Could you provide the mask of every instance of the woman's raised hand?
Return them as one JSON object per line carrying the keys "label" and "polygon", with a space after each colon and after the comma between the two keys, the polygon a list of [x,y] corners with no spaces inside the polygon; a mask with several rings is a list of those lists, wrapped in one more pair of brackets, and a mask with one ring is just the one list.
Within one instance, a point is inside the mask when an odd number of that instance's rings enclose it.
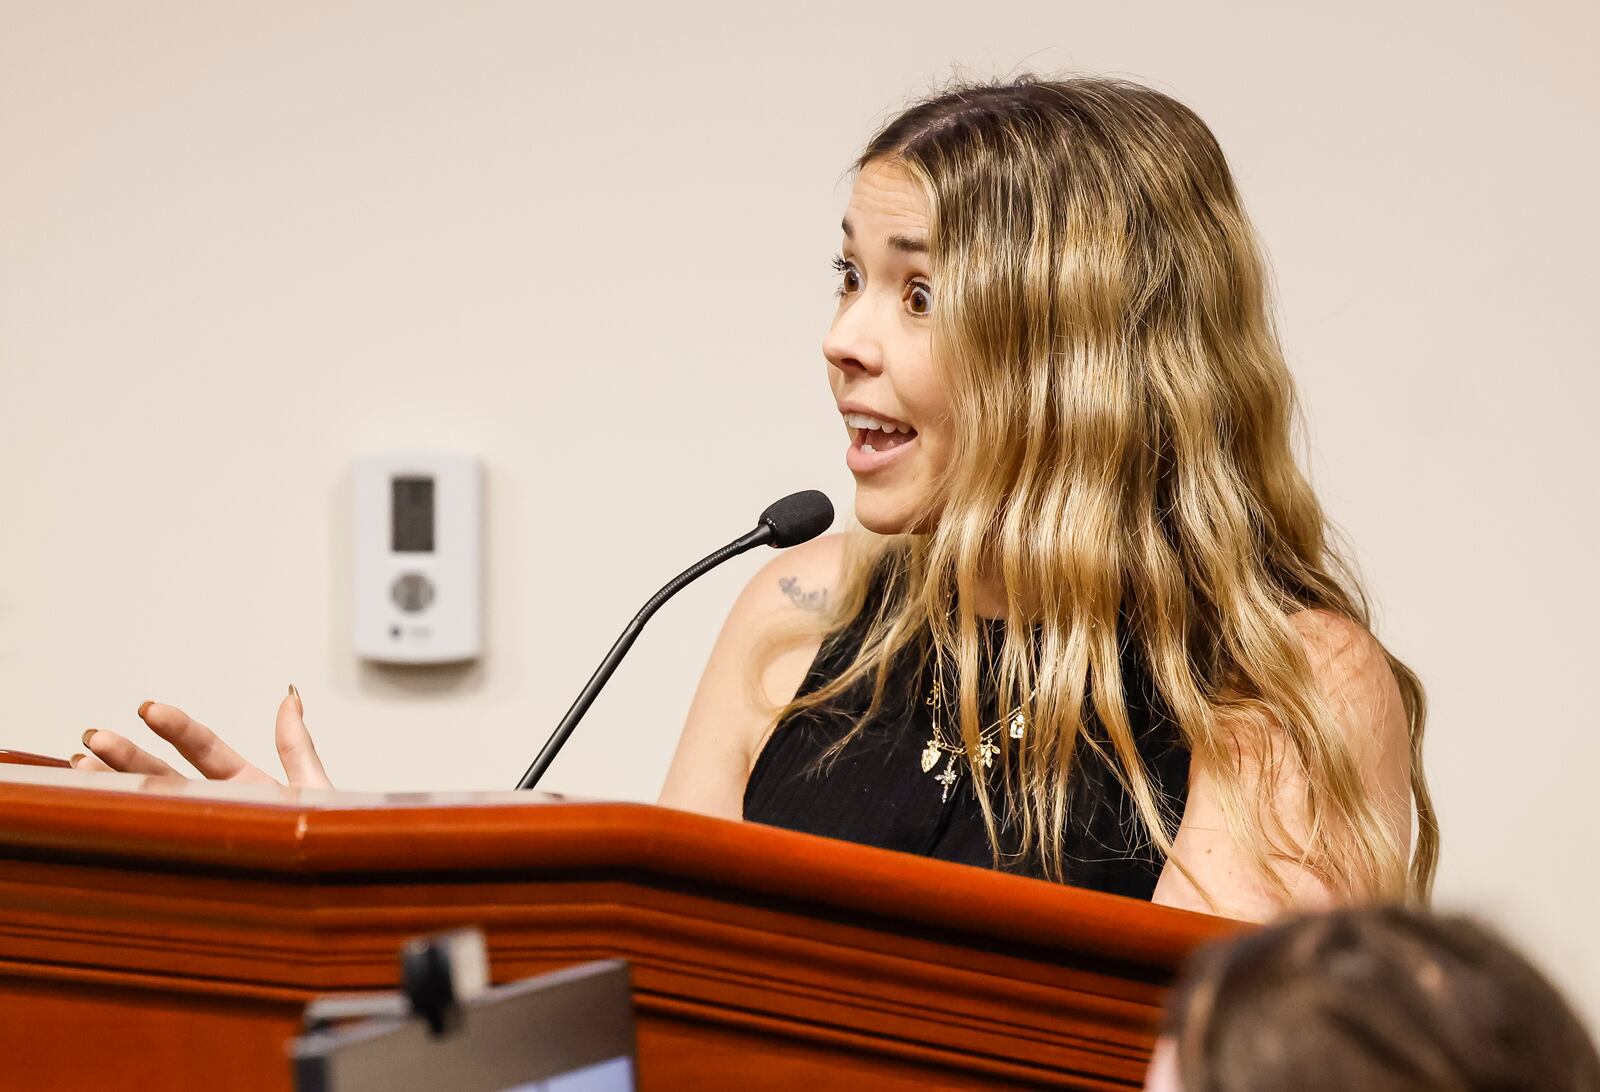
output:
{"label": "woman's raised hand", "polygon": [[[147,701],[138,709],[138,715],[153,732],[173,745],[201,774],[210,779],[276,783],[274,778],[245,760],[210,729],[176,707]],[[303,720],[303,705],[293,685],[277,710],[275,743],[290,786],[332,787]],[[158,776],[187,776],[119,734],[103,729],[91,729],[83,735],[83,745],[92,753],[72,756],[71,764],[75,769],[126,772]]]}

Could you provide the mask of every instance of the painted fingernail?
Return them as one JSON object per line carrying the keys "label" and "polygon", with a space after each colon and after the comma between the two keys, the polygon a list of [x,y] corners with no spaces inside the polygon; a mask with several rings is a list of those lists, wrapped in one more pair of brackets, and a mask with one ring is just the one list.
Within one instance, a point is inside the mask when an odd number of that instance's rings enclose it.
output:
{"label": "painted fingernail", "polygon": [[75,768],[79,761],[87,757],[85,754],[79,753],[75,753],[68,759],[69,766]]}
{"label": "painted fingernail", "polygon": [[84,732],[81,738],[82,745],[86,748],[92,749],[90,742],[90,738],[94,735],[97,729],[90,728]]}
{"label": "painted fingernail", "polygon": [[147,700],[141,704],[136,714],[142,719],[145,717],[146,712],[150,706],[155,703],[151,700]]}
{"label": "painted fingernail", "polygon": [[288,687],[288,692],[295,700],[297,710],[303,718],[304,712],[302,699],[296,687],[291,683]]}

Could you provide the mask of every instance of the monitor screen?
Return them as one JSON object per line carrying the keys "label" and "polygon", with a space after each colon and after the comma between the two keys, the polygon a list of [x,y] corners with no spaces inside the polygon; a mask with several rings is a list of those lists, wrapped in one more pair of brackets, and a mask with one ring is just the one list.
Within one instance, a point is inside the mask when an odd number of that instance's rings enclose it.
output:
{"label": "monitor screen", "polygon": [[290,1042],[296,1092],[365,1092],[448,1089],[452,1092],[632,1092],[635,1088],[635,1034],[627,964],[617,961],[591,963],[495,987],[462,1004],[458,1023],[436,1037],[421,1018],[379,1018],[312,1032]]}

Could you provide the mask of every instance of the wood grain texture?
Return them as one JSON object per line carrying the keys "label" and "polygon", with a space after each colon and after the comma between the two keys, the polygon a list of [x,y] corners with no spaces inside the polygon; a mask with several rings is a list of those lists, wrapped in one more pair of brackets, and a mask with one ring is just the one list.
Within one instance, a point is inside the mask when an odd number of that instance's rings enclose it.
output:
{"label": "wood grain texture", "polygon": [[[1238,924],[1106,895],[764,827],[643,805],[568,801],[532,793],[361,795],[0,766],[0,1057],[36,1059],[34,1087],[70,1087],[87,1072],[118,1073],[118,1087],[205,1087],[235,1057],[229,1088],[288,1088],[282,1045],[306,999],[322,991],[393,988],[402,940],[454,925],[480,925],[488,937],[496,982],[595,958],[624,957],[633,969],[643,1087],[995,1087],[1138,1088],[1162,998],[1179,962],[1197,944]],[[113,1021],[134,1035],[136,1047],[84,1035],[83,1021]],[[186,1048],[202,1024],[208,1029],[202,1058]],[[127,1069],[130,1048],[153,1066]]]}

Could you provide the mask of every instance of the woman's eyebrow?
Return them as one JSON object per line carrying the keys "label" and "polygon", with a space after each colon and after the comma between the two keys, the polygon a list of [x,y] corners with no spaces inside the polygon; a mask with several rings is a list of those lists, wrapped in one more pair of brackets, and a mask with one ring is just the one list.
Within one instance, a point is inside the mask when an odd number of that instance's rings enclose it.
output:
{"label": "woman's eyebrow", "polygon": [[[908,253],[925,253],[929,250],[926,239],[914,238],[897,234],[893,234],[887,237],[887,243],[891,248]],[[846,217],[841,223],[841,227],[846,237],[853,239],[853,232],[849,221]]]}

